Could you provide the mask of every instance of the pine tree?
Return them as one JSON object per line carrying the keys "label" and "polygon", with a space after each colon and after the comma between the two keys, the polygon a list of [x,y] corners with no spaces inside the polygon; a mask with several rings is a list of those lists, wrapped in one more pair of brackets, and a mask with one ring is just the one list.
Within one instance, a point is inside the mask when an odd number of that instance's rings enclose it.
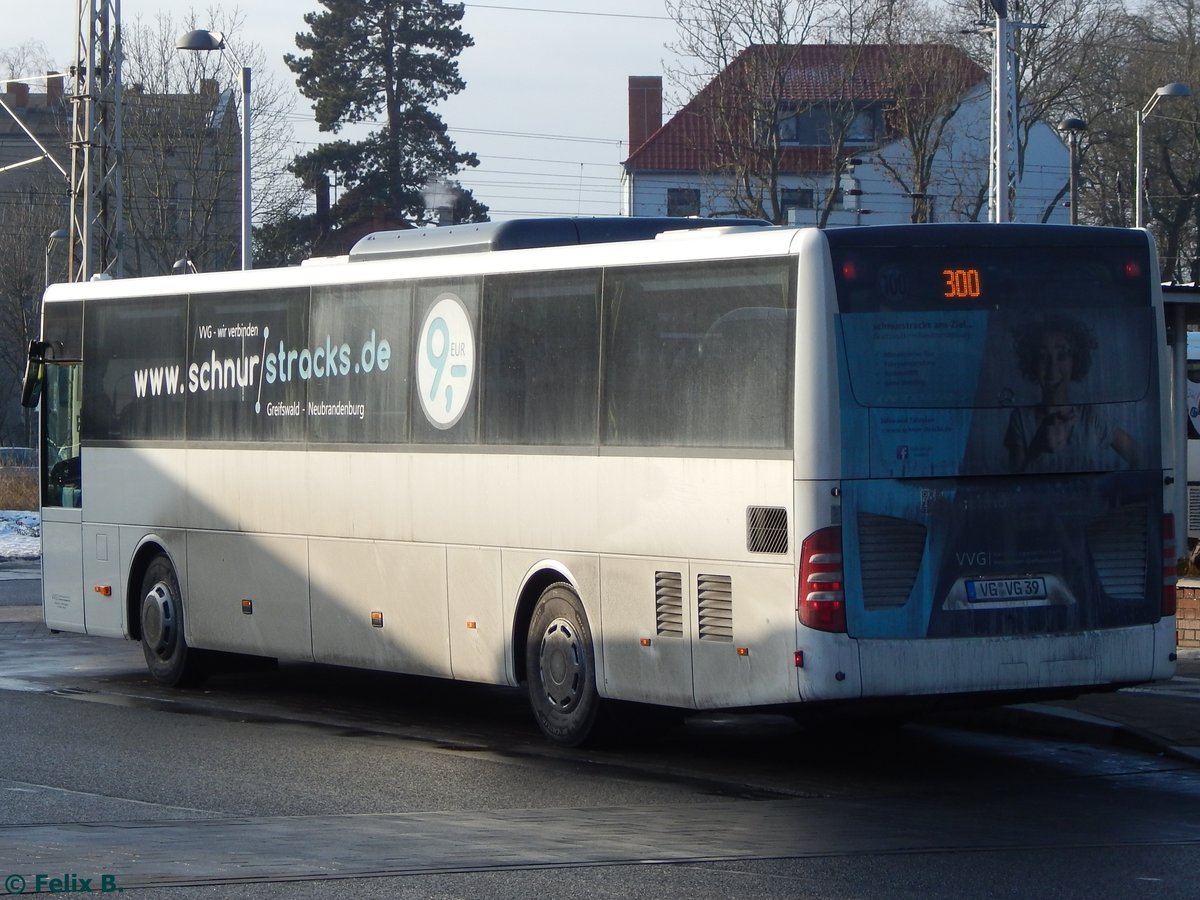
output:
{"label": "pine tree", "polygon": [[[303,17],[311,32],[298,34],[295,41],[302,54],[285,56],[301,92],[312,101],[320,130],[338,133],[345,125],[382,120],[379,128],[359,142],[343,140],[325,144],[296,159],[293,169],[309,187],[316,188],[322,175],[333,173],[344,190],[332,212],[335,222],[343,224],[384,212],[412,223],[428,219],[422,189],[427,183],[440,181],[478,163],[476,155],[459,151],[447,134],[446,126],[434,109],[437,103],[466,88],[456,59],[474,40],[461,29],[464,5],[432,0],[319,0],[326,11],[310,12]],[[486,220],[487,209],[467,193],[459,212],[466,221]]]}

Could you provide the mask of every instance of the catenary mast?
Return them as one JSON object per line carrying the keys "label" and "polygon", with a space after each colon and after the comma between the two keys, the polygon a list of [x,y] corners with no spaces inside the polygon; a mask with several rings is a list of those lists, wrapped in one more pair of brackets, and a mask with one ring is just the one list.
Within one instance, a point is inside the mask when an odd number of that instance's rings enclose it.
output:
{"label": "catenary mast", "polygon": [[124,212],[122,178],[123,169],[120,0],[77,0],[77,34],[75,60],[70,72],[72,113],[70,190],[71,194],[69,277],[74,281],[86,281],[99,274],[120,277],[123,273],[121,258]]}

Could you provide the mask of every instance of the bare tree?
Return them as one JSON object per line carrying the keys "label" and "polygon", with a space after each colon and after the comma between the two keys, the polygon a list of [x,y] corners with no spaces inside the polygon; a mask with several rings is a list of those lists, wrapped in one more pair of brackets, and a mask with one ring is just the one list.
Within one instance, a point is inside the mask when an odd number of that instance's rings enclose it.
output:
{"label": "bare tree", "polygon": [[[1125,69],[1126,25],[1125,0],[1015,0],[1007,5],[1010,19],[1021,24],[1014,33],[1018,103],[1017,162],[1018,177],[1024,177],[1027,151],[1032,130],[1043,123],[1054,126],[1067,117],[1082,117],[1091,127],[1079,142],[1084,168],[1091,147],[1105,140],[1105,132],[1100,127],[1114,96],[1119,96],[1119,89],[1114,83]],[[986,0],[948,0],[947,6],[957,27],[946,29],[947,40],[956,40],[984,69],[992,70],[994,10]],[[1068,191],[1066,168],[1064,164],[1063,183],[1057,197],[1043,212],[1043,221]],[[979,27],[963,35],[962,29],[973,22]]]}
{"label": "bare tree", "polygon": [[[826,225],[840,198],[843,182],[864,134],[899,136],[909,144],[910,160],[889,157],[884,168],[912,194],[927,193],[933,159],[942,145],[942,136],[962,97],[961,85],[969,81],[967,69],[978,79],[978,68],[962,66],[946,47],[923,51],[908,44],[925,38],[916,26],[932,29],[933,11],[921,0],[826,0],[817,3],[780,0],[680,0],[668,3],[668,11],[677,24],[681,39],[672,47],[685,61],[671,75],[673,83],[696,96],[681,112],[707,124],[693,128],[714,192],[723,193],[732,211],[782,221],[784,214],[782,174],[823,172],[828,180],[817,207],[816,225]],[[922,221],[930,215],[924,200],[915,212]],[[797,150],[801,145],[809,151],[802,159]],[[808,131],[801,140],[796,134],[802,126]]]}
{"label": "bare tree", "polygon": [[680,37],[670,46],[683,61],[668,73],[668,82],[690,100],[680,114],[705,126],[696,130],[698,144],[692,148],[702,158],[716,195],[722,197],[732,212],[779,221],[783,213],[780,182],[784,149],[780,134],[780,112],[789,102],[787,89],[794,63],[796,45],[803,44],[826,19],[825,3],[786,0],[666,0],[667,13],[675,22]]}
{"label": "bare tree", "polygon": [[300,184],[289,171],[292,132],[287,118],[294,104],[289,89],[271,75],[258,45],[237,43],[244,16],[215,6],[200,15],[193,11],[180,16],[164,12],[149,20],[136,19],[123,33],[125,59],[125,188],[128,232],[126,250],[126,269],[143,274],[169,272],[174,261],[186,256],[203,269],[231,268],[237,265],[240,227],[240,129],[245,111],[241,109],[240,73],[228,52],[181,52],[174,47],[178,34],[199,27],[222,31],[241,63],[254,69],[254,82],[251,94],[253,220],[261,226],[296,213],[304,203]]}
{"label": "bare tree", "polygon": [[38,333],[42,294],[47,281],[62,281],[66,268],[64,247],[50,247],[49,236],[67,222],[68,210],[66,184],[57,171],[47,168],[26,176],[17,187],[5,187],[4,228],[0,229],[0,383],[0,441],[4,445],[33,446],[36,418],[17,404],[28,342]]}
{"label": "bare tree", "polygon": [[[961,142],[969,139],[962,129],[954,129],[955,120],[970,92],[986,84],[987,74],[959,51],[944,44],[913,44],[893,44],[888,50],[888,81],[893,93],[887,112],[889,130],[898,147],[876,157],[877,163],[913,201],[912,222],[934,221],[934,165],[940,157],[950,154],[955,140]],[[959,182],[957,195],[947,198],[949,207],[964,213],[981,193],[976,184]],[[977,156],[967,161],[967,170],[978,173],[985,156]],[[956,150],[962,154],[966,149],[960,145]]]}
{"label": "bare tree", "polygon": [[42,74],[54,68],[44,44],[38,41],[27,41],[18,45],[7,48],[0,48],[0,77],[11,78]]}
{"label": "bare tree", "polygon": [[[1195,97],[1163,98],[1145,119],[1143,129],[1145,173],[1135,173],[1145,181],[1133,188],[1145,190],[1145,210],[1158,238],[1162,278],[1174,280],[1195,281],[1200,273],[1200,251],[1197,247],[1200,219],[1200,118]],[[1141,7],[1132,22],[1141,65],[1127,73],[1125,105],[1135,109],[1144,106],[1162,84],[1181,81],[1200,93],[1200,0],[1152,0]]]}

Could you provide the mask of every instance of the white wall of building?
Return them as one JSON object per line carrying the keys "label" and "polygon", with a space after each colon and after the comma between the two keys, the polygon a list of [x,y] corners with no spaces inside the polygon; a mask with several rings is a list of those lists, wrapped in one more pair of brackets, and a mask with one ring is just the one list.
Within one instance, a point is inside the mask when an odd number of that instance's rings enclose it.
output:
{"label": "white wall of building", "polygon": [[[966,100],[948,127],[935,162],[931,191],[934,222],[986,221],[990,148],[989,93],[983,86]],[[843,179],[843,187],[857,187],[863,194],[845,197],[844,209],[832,213],[828,225],[895,224],[911,221],[914,201],[888,169],[888,165],[904,179],[911,170],[910,154],[903,144],[895,143],[856,155],[864,161]],[[1048,222],[1066,224],[1070,216],[1064,202],[1069,169],[1069,149],[1054,129],[1041,122],[1031,132],[1012,208],[1015,221],[1031,223],[1042,222],[1048,207],[1053,207]],[[626,173],[622,176],[623,214],[637,216],[668,216],[668,191],[673,188],[692,188],[700,190],[700,216],[733,214],[728,180],[691,172]],[[813,189],[818,205],[831,184],[829,176],[784,176],[781,187]],[[817,225],[818,210],[796,210],[794,225]]]}

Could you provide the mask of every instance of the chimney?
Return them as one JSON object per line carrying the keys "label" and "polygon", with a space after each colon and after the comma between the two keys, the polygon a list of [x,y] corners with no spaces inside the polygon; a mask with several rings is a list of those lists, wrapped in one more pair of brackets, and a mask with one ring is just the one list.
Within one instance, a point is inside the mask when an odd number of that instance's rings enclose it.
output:
{"label": "chimney", "polygon": [[635,152],[653,134],[662,126],[662,76],[628,76],[629,134],[629,154]]}
{"label": "chimney", "polygon": [[46,107],[60,106],[63,100],[65,80],[65,76],[57,72],[48,72],[46,83]]}
{"label": "chimney", "polygon": [[16,108],[24,108],[28,107],[30,91],[30,86],[24,83],[11,81],[7,83],[5,93],[9,95],[11,99],[11,105]]}

